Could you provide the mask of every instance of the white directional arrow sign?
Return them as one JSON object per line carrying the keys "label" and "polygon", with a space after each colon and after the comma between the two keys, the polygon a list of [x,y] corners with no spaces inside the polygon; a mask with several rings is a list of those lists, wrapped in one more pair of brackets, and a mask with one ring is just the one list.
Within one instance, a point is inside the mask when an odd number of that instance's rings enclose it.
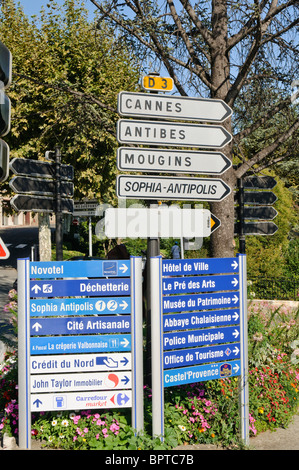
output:
{"label": "white directional arrow sign", "polygon": [[159,94],[138,93],[130,92],[121,92],[118,96],[118,113],[121,115],[135,117],[152,117],[162,119],[171,119],[197,121],[216,122],[221,122],[228,118],[232,114],[232,110],[224,101],[216,99],[194,98],[178,96],[171,96]]}
{"label": "white directional arrow sign", "polygon": [[234,270],[236,270],[238,267],[238,262],[234,260],[232,264],[231,265]]}
{"label": "white directional arrow sign", "polygon": [[120,143],[143,144],[186,147],[215,148],[221,148],[228,144],[232,139],[232,135],[221,126],[171,122],[151,121],[139,121],[124,119],[120,119],[117,123],[117,139]]}
{"label": "white directional arrow sign", "polygon": [[129,175],[119,175],[117,178],[117,196],[121,198],[133,198],[161,200],[189,200],[218,201],[223,200],[231,191],[230,187],[225,184],[221,179],[168,177]]}
{"label": "white directional arrow sign", "polygon": [[237,312],[234,312],[233,317],[233,318],[236,322],[239,318],[239,316]]}
{"label": "white directional arrow sign", "polygon": [[129,343],[130,344],[128,340],[125,338],[124,337],[123,341],[120,342],[121,346],[122,344],[124,348],[128,347]]}
{"label": "white directional arrow sign", "polygon": [[34,285],[31,289],[36,295],[41,289],[41,287],[36,284],[37,285]]}
{"label": "white directional arrow sign", "polygon": [[122,307],[123,311],[124,310],[127,308],[128,304],[128,303],[124,301],[118,305],[121,307]]}
{"label": "white directional arrow sign", "polygon": [[117,165],[118,169],[126,171],[137,171],[167,173],[195,173],[216,175],[221,174],[231,167],[232,163],[225,155],[220,152],[189,151],[178,149],[179,150],[127,147],[120,147],[117,152]]}
{"label": "white directional arrow sign", "polygon": [[128,267],[126,265],[122,264],[119,268],[119,269],[123,274],[127,272],[126,271],[128,270]]}
{"label": "white directional arrow sign", "polygon": [[42,328],[42,325],[39,323],[37,322],[33,324],[32,329],[36,330],[34,331],[36,332],[40,331],[38,330]]}

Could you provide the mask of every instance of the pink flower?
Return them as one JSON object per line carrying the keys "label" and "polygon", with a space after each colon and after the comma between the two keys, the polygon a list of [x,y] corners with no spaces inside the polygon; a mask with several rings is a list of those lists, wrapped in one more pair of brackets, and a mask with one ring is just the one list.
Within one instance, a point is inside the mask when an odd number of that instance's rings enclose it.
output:
{"label": "pink flower", "polygon": [[74,424],[78,424],[79,419],[80,421],[81,416],[79,415],[75,415],[77,416],[72,417]]}
{"label": "pink flower", "polygon": [[83,432],[86,433],[88,433],[88,428],[84,428]]}
{"label": "pink flower", "polygon": [[98,426],[105,425],[105,421],[103,421],[100,419],[98,419],[96,423]]}

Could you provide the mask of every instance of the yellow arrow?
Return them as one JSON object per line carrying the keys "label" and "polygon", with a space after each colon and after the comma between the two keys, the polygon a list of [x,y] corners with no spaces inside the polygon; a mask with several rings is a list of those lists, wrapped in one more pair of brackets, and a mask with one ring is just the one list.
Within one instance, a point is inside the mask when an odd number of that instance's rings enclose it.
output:
{"label": "yellow arrow", "polygon": [[210,223],[211,229],[211,233],[213,232],[220,227],[221,223],[221,222],[215,215],[211,213]]}

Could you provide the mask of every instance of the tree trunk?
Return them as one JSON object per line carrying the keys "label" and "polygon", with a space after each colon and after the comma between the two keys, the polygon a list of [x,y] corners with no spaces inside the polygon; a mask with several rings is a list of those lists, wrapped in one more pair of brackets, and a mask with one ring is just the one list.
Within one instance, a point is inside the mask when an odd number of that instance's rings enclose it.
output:
{"label": "tree trunk", "polygon": [[40,261],[51,261],[51,237],[50,222],[50,218],[49,214],[45,213],[39,213],[38,215],[39,227],[39,257]]}
{"label": "tree trunk", "polygon": [[[212,24],[213,40],[210,48],[211,62],[211,71],[212,93],[212,98],[225,100],[228,94],[230,87],[230,67],[229,58],[225,52],[227,49],[227,4],[221,0],[213,0],[212,5],[213,9],[212,14]],[[233,191],[236,181],[233,168],[232,167],[224,173],[220,178],[231,188],[231,192],[223,201],[210,203],[211,212],[221,221],[221,226],[211,235],[211,251],[213,257],[231,257],[234,253],[234,198]],[[221,150],[232,161],[232,143]],[[231,120],[230,118],[221,125],[232,135],[232,129]]]}

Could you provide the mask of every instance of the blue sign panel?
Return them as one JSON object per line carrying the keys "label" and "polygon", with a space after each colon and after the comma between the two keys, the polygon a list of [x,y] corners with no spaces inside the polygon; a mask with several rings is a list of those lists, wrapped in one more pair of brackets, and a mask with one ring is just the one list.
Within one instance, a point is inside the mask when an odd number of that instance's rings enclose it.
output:
{"label": "blue sign panel", "polygon": [[195,292],[206,292],[230,290],[239,290],[239,275],[214,275],[212,276],[182,277],[168,278],[164,278],[162,282],[163,290],[163,294],[173,294]]}
{"label": "blue sign panel", "polygon": [[197,330],[189,330],[184,332],[165,333],[163,336],[163,340],[164,350],[177,349],[188,347],[224,343],[238,341],[240,335],[239,326],[234,326],[232,327],[216,328],[212,328]]}
{"label": "blue sign panel", "polygon": [[162,275],[165,276],[191,275],[196,274],[198,275],[207,274],[228,273],[239,272],[239,262],[238,258],[209,258],[205,259],[166,260],[162,260]]}
{"label": "blue sign panel", "polygon": [[168,314],[163,316],[163,331],[169,331],[207,327],[225,325],[240,324],[240,318],[239,309],[224,309],[216,311],[208,312],[204,312],[176,314]]}
{"label": "blue sign panel", "polygon": [[121,279],[115,279],[77,279],[37,281],[36,280],[30,281],[30,297],[54,297],[77,296],[112,296],[130,295],[130,279],[125,278]]}
{"label": "blue sign panel", "polygon": [[30,349],[31,355],[52,354],[62,354],[98,352],[98,353],[103,352],[130,351],[131,347],[131,334],[126,335],[104,335],[70,336],[64,337],[60,336],[50,337],[32,337],[30,340]]}
{"label": "blue sign panel", "polygon": [[93,260],[87,261],[81,260],[79,261],[64,261],[42,262],[30,262],[30,279],[44,279],[67,278],[78,278],[87,277],[91,278],[110,277],[130,277],[130,260]]}
{"label": "blue sign panel", "polygon": [[191,383],[224,378],[229,377],[236,376],[240,375],[240,360],[235,361],[212,364],[208,364],[192,367],[173,369],[164,371],[164,387],[174,386]]}
{"label": "blue sign panel", "polygon": [[163,313],[174,312],[178,312],[199,310],[216,309],[220,307],[223,308],[231,308],[238,307],[240,301],[239,296],[239,292],[227,292],[223,293],[216,293],[197,295],[198,294],[190,295],[164,296],[163,299]]}
{"label": "blue sign panel", "polygon": [[177,367],[194,365],[204,363],[236,359],[240,358],[240,343],[236,343],[232,344],[229,344],[196,348],[190,348],[182,350],[174,351],[170,351],[164,352],[164,369],[174,368]]}
{"label": "blue sign panel", "polygon": [[30,317],[42,317],[57,316],[61,315],[65,316],[82,314],[83,315],[97,315],[126,314],[131,313],[131,297],[120,297],[114,298],[109,297],[105,298],[75,298],[53,299],[30,299]]}
{"label": "blue sign panel", "polygon": [[30,324],[30,329],[31,335],[64,335],[83,334],[106,333],[114,333],[131,332],[131,325],[130,316],[117,316],[113,317],[109,316],[104,316],[99,318],[95,317],[77,317],[59,318],[41,319],[39,318],[31,319]]}

